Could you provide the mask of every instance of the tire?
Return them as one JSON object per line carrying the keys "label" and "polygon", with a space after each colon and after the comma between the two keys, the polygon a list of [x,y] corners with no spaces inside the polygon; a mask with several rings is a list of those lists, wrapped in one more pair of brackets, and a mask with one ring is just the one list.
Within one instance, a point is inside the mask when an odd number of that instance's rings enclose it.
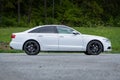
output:
{"label": "tire", "polygon": [[25,43],[23,47],[23,49],[27,55],[37,55],[40,51],[40,44],[39,46],[38,42],[32,40],[25,42]]}
{"label": "tire", "polygon": [[102,51],[103,53],[103,46],[101,42],[99,41],[92,41],[88,43],[86,52],[84,53],[87,55],[99,55]]}

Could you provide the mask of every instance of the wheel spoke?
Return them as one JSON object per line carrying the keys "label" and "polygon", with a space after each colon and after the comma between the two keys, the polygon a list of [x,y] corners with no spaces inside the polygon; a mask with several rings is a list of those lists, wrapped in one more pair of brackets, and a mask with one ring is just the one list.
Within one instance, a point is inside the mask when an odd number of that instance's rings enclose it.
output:
{"label": "wheel spoke", "polygon": [[90,51],[91,49],[92,53],[97,54],[100,48],[99,47],[98,43],[92,43],[90,46]]}
{"label": "wheel spoke", "polygon": [[29,42],[26,48],[28,51],[28,52],[32,53],[35,52],[35,51],[37,47],[34,43],[30,42]]}
{"label": "wheel spoke", "polygon": [[96,55],[100,54],[103,50],[103,47],[101,42],[97,41],[92,41],[88,44],[86,54],[91,55]]}
{"label": "wheel spoke", "polygon": [[24,47],[24,51],[29,55],[37,55],[39,53],[40,49],[39,44],[35,41],[29,41],[25,43]]}

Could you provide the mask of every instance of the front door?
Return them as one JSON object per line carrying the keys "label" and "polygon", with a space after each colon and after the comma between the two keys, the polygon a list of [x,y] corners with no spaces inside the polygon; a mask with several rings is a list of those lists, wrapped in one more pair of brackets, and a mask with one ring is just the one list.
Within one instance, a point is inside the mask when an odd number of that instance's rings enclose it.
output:
{"label": "front door", "polygon": [[57,28],[59,35],[58,34],[59,39],[58,43],[59,47],[59,50],[62,51],[81,51],[83,42],[82,43],[82,38],[80,34],[73,34],[73,32],[74,30],[68,27],[64,26],[61,26],[57,27]]}

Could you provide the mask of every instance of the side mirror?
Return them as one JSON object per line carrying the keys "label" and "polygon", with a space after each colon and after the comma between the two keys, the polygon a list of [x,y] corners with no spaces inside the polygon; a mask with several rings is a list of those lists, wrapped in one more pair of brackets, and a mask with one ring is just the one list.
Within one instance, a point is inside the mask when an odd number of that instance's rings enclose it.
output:
{"label": "side mirror", "polygon": [[74,36],[75,35],[76,35],[80,34],[76,31],[73,31]]}

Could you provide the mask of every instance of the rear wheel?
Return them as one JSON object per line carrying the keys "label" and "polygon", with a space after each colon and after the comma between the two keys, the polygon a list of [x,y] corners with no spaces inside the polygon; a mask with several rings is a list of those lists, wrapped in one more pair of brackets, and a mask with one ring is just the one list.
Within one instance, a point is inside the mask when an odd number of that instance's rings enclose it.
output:
{"label": "rear wheel", "polygon": [[85,53],[87,55],[99,55],[103,50],[103,44],[102,46],[101,42],[97,41],[92,41],[87,45],[87,49]]}
{"label": "rear wheel", "polygon": [[40,48],[39,44],[35,41],[30,40],[32,41],[27,41],[24,45],[23,50],[24,50],[26,54],[31,55],[36,55],[40,52]]}

